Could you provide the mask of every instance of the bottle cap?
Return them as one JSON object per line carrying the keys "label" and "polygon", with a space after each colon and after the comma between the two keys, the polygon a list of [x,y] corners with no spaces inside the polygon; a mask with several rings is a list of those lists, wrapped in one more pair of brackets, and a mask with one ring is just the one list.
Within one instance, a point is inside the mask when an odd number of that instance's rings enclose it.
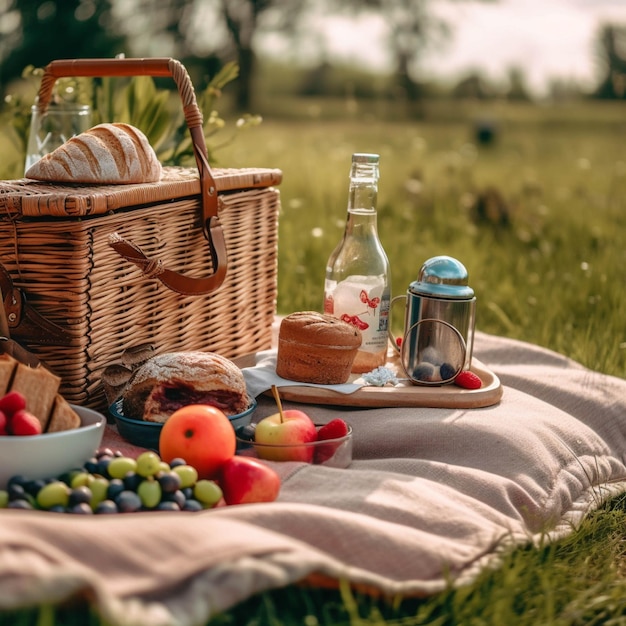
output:
{"label": "bottle cap", "polygon": [[354,153],[352,156],[352,163],[374,164],[378,164],[380,158],[378,154],[370,153]]}

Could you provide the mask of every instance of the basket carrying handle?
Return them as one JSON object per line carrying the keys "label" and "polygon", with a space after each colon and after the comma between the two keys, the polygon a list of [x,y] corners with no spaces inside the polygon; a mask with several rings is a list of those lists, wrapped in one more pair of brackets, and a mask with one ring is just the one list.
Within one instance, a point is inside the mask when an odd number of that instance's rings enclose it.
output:
{"label": "basket carrying handle", "polygon": [[37,108],[44,113],[52,96],[53,86],[59,77],[130,77],[139,75],[157,77],[172,77],[177,86],[182,102],[184,115],[191,137],[200,178],[203,233],[208,242],[214,272],[209,277],[195,278],[161,267],[161,261],[146,256],[139,247],[117,235],[111,237],[109,243],[119,254],[136,265],[146,273],[156,277],[165,285],[174,291],[186,295],[207,294],[219,288],[225,279],[228,261],[223,230],[218,215],[218,197],[216,184],[209,165],[203,129],[202,113],[197,104],[194,88],[185,67],[177,60],[170,58],[118,58],[114,59],[81,59],[52,61],[45,67],[38,94]]}

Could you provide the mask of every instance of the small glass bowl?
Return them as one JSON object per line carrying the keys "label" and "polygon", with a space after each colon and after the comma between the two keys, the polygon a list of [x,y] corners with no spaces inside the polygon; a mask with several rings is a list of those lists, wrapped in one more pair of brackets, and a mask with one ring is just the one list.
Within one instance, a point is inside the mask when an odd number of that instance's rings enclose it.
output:
{"label": "small glass bowl", "polygon": [[[123,403],[120,398],[109,407],[109,412],[113,418],[117,427],[119,434],[126,440],[132,444],[145,448],[158,451],[160,434],[163,426],[163,423],[150,422],[136,419],[125,416],[123,410]],[[228,417],[235,430],[244,427],[250,423],[253,413],[257,406],[257,401],[253,398],[249,397],[249,406],[247,410],[239,414]]]}
{"label": "small glass bowl", "polygon": [[[337,468],[346,468],[352,463],[353,433],[352,427],[348,424],[348,433],[343,437],[300,444],[262,444],[245,437],[246,428],[242,427],[236,430],[237,448],[237,454],[270,461],[285,461],[300,462]],[[323,424],[315,424],[318,430]]]}

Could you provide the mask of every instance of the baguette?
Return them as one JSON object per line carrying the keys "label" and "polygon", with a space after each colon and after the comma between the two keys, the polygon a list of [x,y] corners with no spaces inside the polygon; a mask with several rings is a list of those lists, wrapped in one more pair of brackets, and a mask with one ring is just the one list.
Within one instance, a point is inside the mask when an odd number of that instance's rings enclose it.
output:
{"label": "baguette", "polygon": [[104,184],[121,184],[155,182],[159,181],[162,173],[162,168],[155,153],[146,136],[138,129],[128,124],[118,123],[103,123],[71,138],[62,145],[33,164],[25,173],[25,177],[41,181]]}

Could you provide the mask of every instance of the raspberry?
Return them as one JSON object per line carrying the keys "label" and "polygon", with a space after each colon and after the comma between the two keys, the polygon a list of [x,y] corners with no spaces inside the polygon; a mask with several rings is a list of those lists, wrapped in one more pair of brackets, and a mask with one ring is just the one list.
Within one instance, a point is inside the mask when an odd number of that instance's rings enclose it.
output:
{"label": "raspberry", "polygon": [[454,383],[460,387],[467,389],[478,389],[482,386],[482,382],[479,376],[468,370],[466,370],[459,373],[456,377]]}
{"label": "raspberry", "polygon": [[[323,426],[318,431],[318,441],[323,441],[336,439],[344,437],[348,434],[349,428],[346,422],[339,418],[335,418]],[[322,464],[332,458],[337,450],[341,446],[341,442],[330,442],[328,443],[315,446],[314,459],[314,464]]]}
{"label": "raspberry", "polygon": [[318,429],[317,438],[318,441],[332,439],[341,438],[348,434],[349,429],[347,424],[342,418],[335,418]]}
{"label": "raspberry", "polygon": [[18,411],[26,408],[26,401],[24,395],[17,391],[11,391],[0,398],[0,410],[4,412],[8,418]]}

